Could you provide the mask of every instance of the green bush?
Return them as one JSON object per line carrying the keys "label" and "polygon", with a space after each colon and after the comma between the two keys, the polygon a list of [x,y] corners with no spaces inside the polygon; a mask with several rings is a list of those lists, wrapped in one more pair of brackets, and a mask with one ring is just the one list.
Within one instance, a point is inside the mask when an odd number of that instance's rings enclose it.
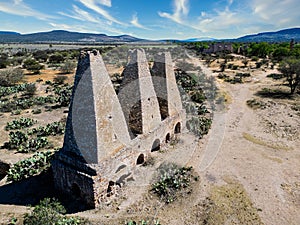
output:
{"label": "green bush", "polygon": [[48,145],[49,142],[47,138],[45,137],[35,137],[37,138],[29,139],[23,143],[19,146],[18,145],[17,151],[21,153],[35,152],[36,151]]}
{"label": "green bush", "polygon": [[10,140],[8,142],[4,143],[4,147],[11,150],[13,149],[17,149],[24,143],[28,140],[28,135],[26,133],[19,131],[15,131],[17,132],[10,132],[9,134]]}
{"label": "green bush", "polygon": [[153,184],[151,190],[161,198],[164,202],[169,203],[173,202],[178,196],[178,192],[181,190],[186,188],[190,186],[192,179],[197,177],[192,176],[192,167],[179,167],[178,165],[169,163],[171,164],[164,164],[159,168],[159,172],[158,181]]}
{"label": "green bush", "polygon": [[79,217],[68,217],[64,215],[66,212],[65,208],[55,199],[46,198],[42,200],[41,200],[39,204],[35,206],[32,212],[28,214],[25,214],[24,219],[24,225],[74,225],[85,224],[88,222]]}
{"label": "green bush", "polygon": [[27,88],[29,86],[33,84],[31,83],[28,84],[26,83],[22,84],[20,84],[12,86],[6,87],[0,86],[0,96],[2,97],[17,93],[22,92],[24,92]]}
{"label": "green bush", "polygon": [[7,176],[7,181],[13,181],[13,182],[22,180],[29,177],[36,175],[50,168],[50,163],[53,157],[54,153],[49,151],[45,152],[39,152],[35,153],[32,157],[28,158],[29,159],[22,160],[13,165],[8,171]]}
{"label": "green bush", "polygon": [[31,84],[26,85],[25,89],[25,93],[24,94],[29,96],[33,96],[35,93],[37,89],[35,83],[31,83]]}
{"label": "green bush", "polygon": [[187,121],[186,125],[188,130],[195,134],[196,135],[200,137],[208,133],[208,132],[211,127],[212,121],[210,118],[202,117],[193,117]]}
{"label": "green bush", "polygon": [[136,220],[131,220],[125,224],[128,225],[162,225],[159,223],[160,222],[155,220],[152,222],[147,221],[149,220],[142,220],[139,222],[134,221]]}
{"label": "green bush", "polygon": [[21,129],[25,128],[30,127],[36,123],[37,121],[30,118],[26,118],[22,117],[20,119],[16,119],[10,122],[8,122],[5,128],[5,130],[12,130]]}
{"label": "green bush", "polygon": [[28,134],[31,135],[35,134],[39,137],[46,136],[51,136],[60,135],[64,134],[65,126],[62,122],[55,122],[48,124],[45,126],[40,126],[36,128],[34,128],[30,130],[28,130]]}
{"label": "green bush", "polygon": [[67,76],[64,76],[60,75],[55,77],[54,77],[53,81],[57,84],[65,84],[63,83],[67,80]]}
{"label": "green bush", "polygon": [[44,67],[44,66],[40,64],[34,59],[26,59],[23,63],[23,67],[35,74],[39,74],[41,69],[45,68]]}

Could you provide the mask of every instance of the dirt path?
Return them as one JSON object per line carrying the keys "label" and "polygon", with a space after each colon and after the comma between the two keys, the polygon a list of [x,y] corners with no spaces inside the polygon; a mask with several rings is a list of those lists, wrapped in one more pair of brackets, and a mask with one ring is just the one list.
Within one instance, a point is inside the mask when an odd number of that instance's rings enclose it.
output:
{"label": "dirt path", "polygon": [[[221,90],[226,92],[231,96],[232,102],[228,107],[227,111],[215,116],[214,121],[215,130],[211,130],[206,148],[216,157],[212,163],[205,165],[200,163],[198,169],[204,179],[203,182],[218,184],[223,184],[226,179],[230,177],[238,181],[243,185],[253,202],[255,207],[259,209],[259,214],[265,224],[300,224],[300,187],[299,183],[300,173],[299,175],[300,167],[299,161],[300,157],[300,148],[299,135],[292,141],[285,140],[277,137],[268,132],[263,121],[263,113],[271,121],[276,122],[280,119],[284,119],[276,116],[276,112],[277,108],[271,107],[264,111],[260,110],[256,111],[250,108],[246,105],[246,101],[252,98],[254,93],[262,87],[269,84],[265,73],[259,72],[252,75],[252,82],[241,84],[229,84],[218,81],[218,85]],[[203,63],[196,59],[192,58],[193,63],[202,67],[205,73],[214,76],[208,68]],[[296,119],[289,125],[299,128],[299,115],[293,115]],[[202,157],[211,160],[210,156],[206,151],[202,151]],[[289,110],[287,104],[285,114],[294,113]],[[219,146],[215,143],[221,143],[219,151],[213,148]],[[288,150],[283,146],[289,146]]]}

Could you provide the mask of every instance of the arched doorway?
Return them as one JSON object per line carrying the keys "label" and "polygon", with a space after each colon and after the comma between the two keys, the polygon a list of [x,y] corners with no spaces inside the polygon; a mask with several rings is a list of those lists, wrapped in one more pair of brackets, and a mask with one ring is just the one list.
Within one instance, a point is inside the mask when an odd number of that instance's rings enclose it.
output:
{"label": "arched doorway", "polygon": [[160,150],[160,140],[158,139],[156,139],[153,143],[151,150],[151,152],[158,151]]}
{"label": "arched doorway", "polygon": [[165,140],[166,143],[169,143],[170,141],[170,133],[167,133]]}
{"label": "arched doorway", "polygon": [[137,159],[136,164],[139,165],[144,163],[145,162],[144,155],[145,154],[140,154]]}
{"label": "arched doorway", "polygon": [[181,133],[181,124],[182,123],[178,122],[175,127],[174,132],[176,134]]}

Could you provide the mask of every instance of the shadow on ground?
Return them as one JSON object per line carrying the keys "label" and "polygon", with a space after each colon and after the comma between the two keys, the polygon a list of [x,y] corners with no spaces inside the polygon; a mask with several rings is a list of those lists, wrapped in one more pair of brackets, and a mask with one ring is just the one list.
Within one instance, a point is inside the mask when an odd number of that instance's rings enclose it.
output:
{"label": "shadow on ground", "polygon": [[283,90],[279,89],[275,89],[263,88],[263,89],[255,93],[257,94],[254,95],[264,98],[281,99],[293,99],[293,95],[290,94],[290,92]]}
{"label": "shadow on ground", "polygon": [[85,205],[77,199],[70,199],[65,196],[61,195],[55,191],[54,186],[52,174],[51,170],[43,173],[39,175],[28,178],[21,181],[15,182],[0,186],[0,204],[16,205],[29,206],[33,206],[39,203],[39,201],[45,198],[57,198],[67,210],[67,213],[74,213],[85,210],[87,209]]}

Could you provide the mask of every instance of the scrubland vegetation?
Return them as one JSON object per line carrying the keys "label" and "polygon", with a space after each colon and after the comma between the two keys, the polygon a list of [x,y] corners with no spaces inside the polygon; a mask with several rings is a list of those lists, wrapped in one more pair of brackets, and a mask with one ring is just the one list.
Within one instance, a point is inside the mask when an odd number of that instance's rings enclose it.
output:
{"label": "scrubland vegetation", "polygon": [[[62,146],[66,114],[70,100],[75,68],[80,49],[76,50],[36,50],[20,49],[16,51],[11,49],[0,49],[0,117],[3,118],[1,134],[4,136],[1,151],[5,154],[18,153],[26,156],[11,166],[7,172],[6,181],[10,183],[19,182],[30,177],[49,171],[50,163],[55,151]],[[177,83],[181,92],[183,105],[187,113],[187,129],[202,139],[210,130],[214,112],[228,103],[227,99],[223,98],[214,78],[205,75],[201,68],[190,62],[187,53],[192,53],[194,57],[200,60],[217,73],[216,77],[221,82],[225,82],[229,85],[240,85],[251,81],[253,74],[257,71],[273,71],[265,76],[280,87],[286,87],[288,92],[268,87],[264,87],[257,93],[257,97],[248,100],[244,103],[254,110],[263,110],[272,104],[259,98],[264,96],[281,99],[283,96],[292,101],[298,97],[300,86],[300,45],[288,43],[233,43],[234,53],[222,52],[211,54],[201,54],[201,49],[207,48],[209,43],[200,42],[185,44],[179,47],[170,46],[164,50],[170,50],[175,63],[175,72]],[[224,224],[232,214],[243,224],[252,223],[261,224],[257,209],[253,207],[251,200],[240,183],[229,182],[229,184],[218,187],[213,187],[209,196],[195,207],[204,224]],[[175,205],[191,194],[201,181],[193,167],[164,164],[157,169],[158,176],[149,186],[148,193],[156,195],[160,202],[165,205]],[[26,224],[40,224],[47,220],[51,220],[53,224],[85,224],[89,222],[77,217],[68,217],[64,215],[66,211],[58,201],[47,198],[43,200],[28,213],[20,219],[12,218],[11,225],[21,220]],[[117,48],[109,47],[103,47],[99,49],[108,65],[112,81],[117,93],[122,79],[122,70],[126,64],[128,46],[122,46]],[[122,219],[123,224],[165,224],[158,219],[150,220],[141,216],[139,219]],[[153,63],[155,53],[162,50],[149,47],[146,51],[150,67]],[[299,106],[295,103],[291,107],[292,111],[299,112]],[[278,150],[284,148],[268,144],[263,145]],[[250,140],[251,135],[246,134],[243,138]],[[147,167],[153,167],[156,162],[152,161]],[[52,114],[55,119],[47,120]]]}

